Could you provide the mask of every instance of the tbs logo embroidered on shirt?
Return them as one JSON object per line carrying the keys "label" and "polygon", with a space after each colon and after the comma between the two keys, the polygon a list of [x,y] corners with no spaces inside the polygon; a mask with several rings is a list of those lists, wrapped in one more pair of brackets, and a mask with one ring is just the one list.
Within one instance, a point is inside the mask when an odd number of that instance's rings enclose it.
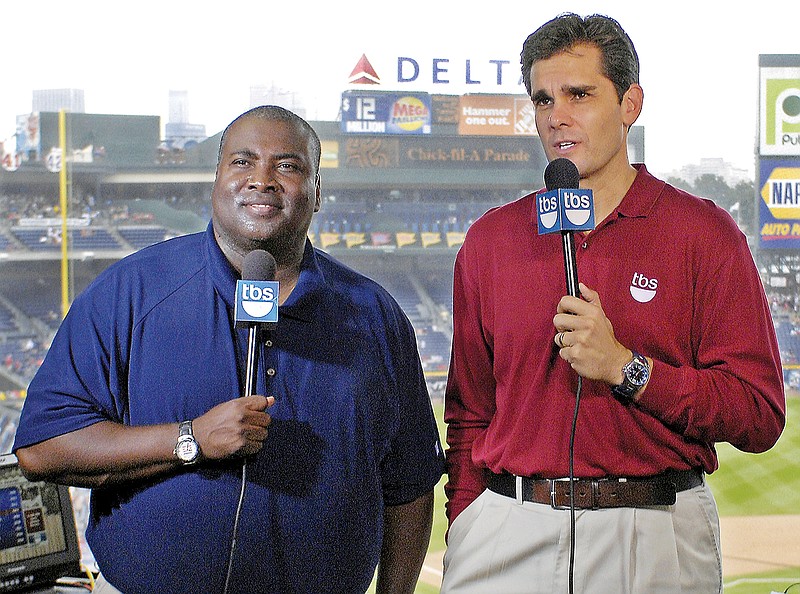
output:
{"label": "tbs logo embroidered on shirt", "polygon": [[630,292],[632,296],[637,302],[646,303],[650,301],[655,297],[658,284],[658,280],[654,278],[651,279],[642,274],[637,272],[633,276],[630,287]]}
{"label": "tbs logo embroidered on shirt", "polygon": [[236,287],[235,322],[278,322],[278,307],[279,285],[278,281],[265,281],[239,280]]}

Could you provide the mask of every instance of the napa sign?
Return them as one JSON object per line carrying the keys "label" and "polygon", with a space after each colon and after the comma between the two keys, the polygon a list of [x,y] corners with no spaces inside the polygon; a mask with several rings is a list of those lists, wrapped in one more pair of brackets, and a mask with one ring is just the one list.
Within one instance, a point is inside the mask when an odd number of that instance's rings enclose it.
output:
{"label": "napa sign", "polygon": [[800,159],[766,159],[762,158],[760,162],[760,190],[759,195],[760,247],[765,248],[790,249],[800,249]]}

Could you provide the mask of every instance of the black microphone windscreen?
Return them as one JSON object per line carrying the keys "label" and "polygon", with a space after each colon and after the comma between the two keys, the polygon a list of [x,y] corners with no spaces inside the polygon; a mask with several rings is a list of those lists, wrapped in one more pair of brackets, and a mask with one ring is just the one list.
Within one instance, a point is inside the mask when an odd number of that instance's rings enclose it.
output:
{"label": "black microphone windscreen", "polygon": [[579,189],[580,175],[577,167],[573,162],[566,158],[559,158],[550,162],[547,166],[544,173],[544,180],[547,191],[562,189]]}
{"label": "black microphone windscreen", "polygon": [[242,280],[265,281],[270,281],[274,280],[276,272],[276,263],[274,257],[267,251],[260,249],[256,249],[251,251],[245,256],[242,267]]}

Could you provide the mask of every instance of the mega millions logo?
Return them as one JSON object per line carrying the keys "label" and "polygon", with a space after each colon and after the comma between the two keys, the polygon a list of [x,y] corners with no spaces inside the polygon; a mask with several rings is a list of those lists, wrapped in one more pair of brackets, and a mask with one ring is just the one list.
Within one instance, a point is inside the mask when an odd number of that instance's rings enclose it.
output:
{"label": "mega millions logo", "polygon": [[800,78],[768,78],[763,82],[762,93],[762,108],[761,112],[762,122],[762,154],[783,155],[793,155],[800,154]]}
{"label": "mega millions logo", "polygon": [[777,219],[800,219],[800,168],[790,167],[775,167],[761,189],[761,196],[773,217]]}
{"label": "mega millions logo", "polygon": [[390,116],[389,125],[405,132],[413,132],[430,125],[431,118],[429,109],[421,99],[413,96],[406,96],[400,98],[394,102]]}

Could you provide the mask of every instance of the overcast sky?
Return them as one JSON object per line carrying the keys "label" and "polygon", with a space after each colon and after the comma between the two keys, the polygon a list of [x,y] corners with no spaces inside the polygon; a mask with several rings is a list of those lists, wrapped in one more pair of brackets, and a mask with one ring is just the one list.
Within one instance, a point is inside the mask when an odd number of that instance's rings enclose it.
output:
{"label": "overcast sky", "polygon": [[[645,126],[646,160],[651,171],[664,172],[707,158],[720,157],[749,172],[754,169],[759,54],[800,54],[800,1],[784,0],[734,3],[705,0],[658,2],[611,0],[561,2],[442,0],[426,2],[276,1],[140,0],[136,2],[97,0],[41,0],[35,3],[2,2],[2,86],[0,90],[0,140],[13,134],[16,115],[30,112],[32,89],[67,88],[84,89],[86,112],[155,115],[168,119],[168,92],[174,90],[188,91],[190,123],[204,124],[211,136],[249,106],[251,86],[273,86],[295,93],[310,120],[334,120],[350,73],[363,53],[373,63],[385,90],[426,91],[446,94],[519,92],[519,53],[525,37],[542,23],[562,11],[608,14],[619,20],[635,42],[640,58],[645,101],[639,124]],[[412,58],[420,65],[417,81],[398,83],[398,57]],[[433,59],[446,59],[445,83],[433,84]],[[497,85],[495,60],[505,60],[502,85]],[[481,83],[466,85],[465,62],[471,61],[471,79]]]}

